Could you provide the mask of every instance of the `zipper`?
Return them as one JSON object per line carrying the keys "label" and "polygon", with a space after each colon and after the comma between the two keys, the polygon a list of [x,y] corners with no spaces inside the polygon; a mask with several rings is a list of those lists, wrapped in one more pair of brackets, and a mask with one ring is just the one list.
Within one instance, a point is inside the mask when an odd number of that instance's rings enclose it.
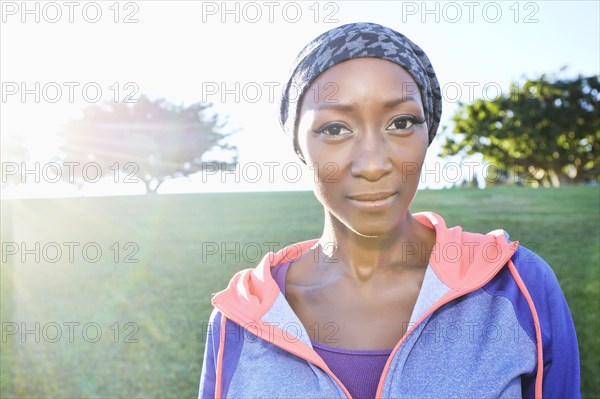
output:
{"label": "zipper", "polygon": [[398,351],[402,345],[414,330],[430,315],[444,305],[455,299],[477,290],[487,284],[508,261],[513,255],[518,247],[519,243],[518,241],[514,241],[509,244],[517,243],[509,250],[507,255],[499,263],[503,266],[494,273],[490,273],[490,277],[486,278],[484,282],[472,287],[467,290],[463,290],[462,288],[454,289],[443,296],[427,311],[419,319],[415,324],[408,329],[392,351],[384,367],[384,371],[381,375],[376,393],[375,398],[382,398],[384,384],[392,361]]}

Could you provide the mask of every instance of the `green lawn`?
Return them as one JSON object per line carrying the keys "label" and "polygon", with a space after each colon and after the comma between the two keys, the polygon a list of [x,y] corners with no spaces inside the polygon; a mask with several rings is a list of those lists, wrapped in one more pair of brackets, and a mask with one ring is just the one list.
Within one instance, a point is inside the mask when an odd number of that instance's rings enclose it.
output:
{"label": "green lawn", "polygon": [[[311,192],[176,195],[32,200],[2,200],[1,320],[2,324],[0,397],[196,397],[204,348],[203,338],[210,309],[210,294],[224,288],[234,271],[251,266],[268,251],[268,242],[276,242],[277,249],[294,242],[318,237],[322,228],[322,208]],[[466,189],[418,192],[412,211],[432,210],[442,215],[449,226],[460,224],[466,230],[485,232],[498,228],[505,228],[512,237],[537,252],[553,267],[569,303],[578,333],[582,367],[582,392],[585,397],[600,397],[600,314],[600,190],[596,187],[572,187],[556,189],[492,188],[484,190]],[[35,259],[35,244],[39,245],[40,259]],[[23,249],[33,249],[22,261]],[[217,247],[219,254],[209,255]]]}

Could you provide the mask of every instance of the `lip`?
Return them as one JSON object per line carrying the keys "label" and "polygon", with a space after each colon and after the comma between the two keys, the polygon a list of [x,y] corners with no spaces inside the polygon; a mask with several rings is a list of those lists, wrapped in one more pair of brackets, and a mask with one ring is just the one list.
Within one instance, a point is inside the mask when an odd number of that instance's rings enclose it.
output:
{"label": "lip", "polygon": [[392,204],[395,199],[397,195],[397,192],[380,192],[378,193],[368,193],[350,196],[348,196],[349,201],[359,208],[363,210],[376,211],[384,209]]}

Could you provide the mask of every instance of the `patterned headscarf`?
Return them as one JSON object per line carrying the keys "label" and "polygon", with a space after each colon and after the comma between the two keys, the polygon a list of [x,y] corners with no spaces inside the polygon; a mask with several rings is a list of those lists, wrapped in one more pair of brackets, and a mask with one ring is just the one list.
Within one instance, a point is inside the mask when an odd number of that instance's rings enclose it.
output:
{"label": "patterned headscarf", "polygon": [[306,163],[297,144],[297,133],[298,115],[305,92],[321,73],[335,65],[347,60],[363,57],[373,57],[392,61],[406,70],[413,78],[419,89],[424,108],[426,121],[429,129],[429,144],[434,139],[440,122],[442,101],[440,87],[433,68],[428,58],[422,49],[403,35],[387,27],[372,23],[361,22],[343,25],[328,31],[320,35],[304,47],[297,57],[292,69],[293,73],[284,87],[280,103],[280,122],[285,132],[292,135],[295,151],[304,163]]}

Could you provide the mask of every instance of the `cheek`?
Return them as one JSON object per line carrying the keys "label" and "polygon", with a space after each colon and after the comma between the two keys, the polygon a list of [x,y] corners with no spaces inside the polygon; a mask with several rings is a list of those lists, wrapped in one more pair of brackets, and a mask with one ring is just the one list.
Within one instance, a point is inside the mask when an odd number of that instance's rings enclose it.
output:
{"label": "cheek", "polygon": [[393,147],[391,157],[394,167],[395,180],[401,185],[413,186],[419,183],[422,168],[424,167],[424,162],[427,152],[429,143],[427,133],[423,133],[419,132],[419,136],[415,136],[415,140],[400,142]]}
{"label": "cheek", "polygon": [[415,135],[414,140],[411,141],[409,145],[411,146],[412,150],[409,156],[415,160],[422,162],[424,159],[429,146],[429,142],[428,129],[426,124],[422,124],[419,128]]}
{"label": "cheek", "polygon": [[352,143],[349,141],[345,143],[327,143],[318,137],[309,137],[306,141],[306,145],[302,150],[305,157],[309,159],[309,163],[314,164],[315,171],[319,171],[320,179],[327,182],[331,182],[340,169],[352,162]]}
{"label": "cheek", "polygon": [[342,168],[343,166],[334,161],[323,158],[316,159],[310,158],[307,163],[312,179],[313,192],[318,201],[327,209],[331,210],[339,208],[340,201],[343,201],[344,192],[343,183],[344,180]]}
{"label": "cheek", "polygon": [[312,168],[315,173],[315,177],[314,181],[317,185],[322,186],[326,189],[331,189],[337,187],[341,184],[342,178],[340,171],[341,164],[331,160],[329,161],[317,162],[313,163]]}

